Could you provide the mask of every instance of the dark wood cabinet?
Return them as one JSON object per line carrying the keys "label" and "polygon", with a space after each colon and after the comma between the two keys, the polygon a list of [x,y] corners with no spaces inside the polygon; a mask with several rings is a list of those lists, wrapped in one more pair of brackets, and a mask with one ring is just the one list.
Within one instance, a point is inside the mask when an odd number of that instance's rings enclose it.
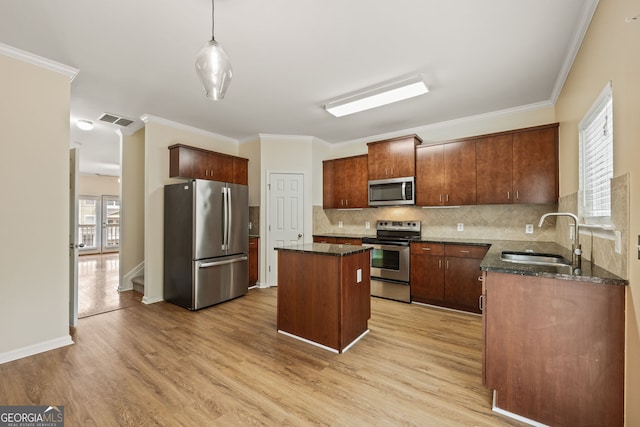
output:
{"label": "dark wood cabinet", "polygon": [[452,143],[416,147],[416,204],[423,206],[451,206],[476,204],[476,150],[475,141],[450,142]]}
{"label": "dark wood cabinet", "polygon": [[277,329],[336,350],[340,353],[366,331],[371,313],[370,308],[370,251],[358,252],[340,256],[335,256],[318,252],[279,250],[278,255],[277,324]]}
{"label": "dark wood cabinet", "polygon": [[622,426],[624,421],[625,307],[625,286],[491,272],[486,272],[484,302],[484,352],[483,367],[485,385],[495,391],[495,405],[501,409],[547,425],[570,426]]}
{"label": "dark wood cabinet", "polygon": [[313,242],[316,243],[340,244],[349,245],[362,245],[362,239],[355,238],[341,237],[333,237],[317,236],[313,236]]}
{"label": "dark wood cabinet", "polygon": [[344,158],[323,161],[323,208],[328,209],[341,208],[345,209],[352,208],[363,208],[368,207],[368,174],[367,170],[368,164],[368,155],[361,155]]}
{"label": "dark wood cabinet", "polygon": [[477,202],[479,205],[488,204],[511,204],[515,196],[513,189],[513,135],[509,134],[483,138],[476,140],[476,159],[477,181]]}
{"label": "dark wood cabinet", "polygon": [[477,204],[509,204],[513,203],[532,204],[555,203],[558,198],[558,124],[543,126],[512,131],[476,139],[477,154]]}
{"label": "dark wood cabinet", "polygon": [[411,243],[411,297],[412,301],[442,306],[476,313],[480,313],[479,301],[482,293],[482,285],[480,279],[480,263],[489,248],[485,246],[430,243]]}
{"label": "dark wood cabinet", "polygon": [[248,260],[249,272],[248,276],[249,280],[249,286],[255,286],[259,279],[259,237],[250,237],[249,239]]}
{"label": "dark wood cabinet", "polygon": [[368,179],[373,180],[391,178],[415,176],[416,172],[415,165],[415,147],[423,142],[416,134],[396,138],[368,143]]}
{"label": "dark wood cabinet", "polygon": [[169,176],[190,179],[202,179],[236,183],[246,185],[248,184],[248,160],[246,159],[180,144],[169,146],[170,154],[170,159]]}
{"label": "dark wood cabinet", "polygon": [[444,301],[445,292],[444,285],[444,244],[434,243],[412,243],[410,249],[410,284],[411,300],[424,303],[441,305]]}
{"label": "dark wood cabinet", "polygon": [[559,193],[559,179],[558,128],[557,124],[550,127],[544,127],[516,133],[513,136],[513,188],[516,194],[514,203],[557,203]]}

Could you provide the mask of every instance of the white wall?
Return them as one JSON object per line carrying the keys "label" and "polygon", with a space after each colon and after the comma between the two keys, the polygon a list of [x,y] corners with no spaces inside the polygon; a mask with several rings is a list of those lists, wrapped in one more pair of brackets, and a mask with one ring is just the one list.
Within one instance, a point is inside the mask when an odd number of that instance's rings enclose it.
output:
{"label": "white wall", "polygon": [[69,333],[69,174],[70,75],[45,69],[4,55],[0,52],[0,114],[2,118],[3,162],[0,171],[0,181],[4,183],[0,213],[0,322],[2,332],[0,342],[0,363],[72,343]]}
{"label": "white wall", "polygon": [[78,180],[77,195],[85,195],[98,196],[105,195],[120,196],[120,184],[118,176],[109,176],[87,175],[79,175]]}
{"label": "white wall", "polygon": [[145,171],[144,243],[145,263],[144,269],[145,283],[145,295],[142,302],[151,303],[163,300],[163,253],[164,237],[163,233],[164,185],[181,181],[181,180],[169,178],[169,146],[179,143],[232,155],[238,155],[238,142],[232,139],[152,116],[147,115],[142,117],[146,124],[145,131],[144,167]]}

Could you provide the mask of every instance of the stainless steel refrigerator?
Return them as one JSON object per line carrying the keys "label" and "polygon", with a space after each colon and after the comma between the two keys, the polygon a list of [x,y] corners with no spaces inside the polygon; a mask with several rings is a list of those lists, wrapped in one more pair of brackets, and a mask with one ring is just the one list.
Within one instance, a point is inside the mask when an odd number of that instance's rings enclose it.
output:
{"label": "stainless steel refrigerator", "polygon": [[196,310],[241,296],[248,291],[248,186],[205,180],[191,180],[184,183],[174,184],[165,186],[164,195],[164,296],[165,300],[192,310]]}

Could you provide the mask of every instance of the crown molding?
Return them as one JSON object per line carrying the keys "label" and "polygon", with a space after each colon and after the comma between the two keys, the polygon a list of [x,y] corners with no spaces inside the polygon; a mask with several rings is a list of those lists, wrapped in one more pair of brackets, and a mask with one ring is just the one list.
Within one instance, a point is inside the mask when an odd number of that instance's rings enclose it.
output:
{"label": "crown molding", "polygon": [[155,123],[159,124],[176,129],[186,131],[203,136],[236,144],[240,143],[238,140],[222,135],[191,126],[176,122],[163,118],[148,114],[144,114],[139,118],[145,123]]}
{"label": "crown molding", "polygon": [[0,54],[16,59],[29,64],[61,74],[68,77],[72,82],[80,70],[55,61],[31,53],[2,43],[0,43]]}
{"label": "crown molding", "polygon": [[583,12],[573,39],[570,44],[564,61],[559,72],[558,76],[551,94],[550,101],[554,104],[556,103],[559,97],[570,72],[576,57],[579,51],[590,24],[597,8],[599,0],[590,0],[585,2]]}

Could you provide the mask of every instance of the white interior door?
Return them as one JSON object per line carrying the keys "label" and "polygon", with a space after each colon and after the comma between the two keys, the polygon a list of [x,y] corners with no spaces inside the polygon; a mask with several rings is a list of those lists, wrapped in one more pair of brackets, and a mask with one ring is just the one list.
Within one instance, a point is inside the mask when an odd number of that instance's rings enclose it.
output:
{"label": "white interior door", "polygon": [[304,230],[304,174],[286,173],[270,173],[268,183],[268,201],[267,254],[267,282],[270,286],[277,285],[277,252],[273,248],[291,245],[303,242]]}
{"label": "white interior door", "polygon": [[76,192],[78,171],[78,164],[77,149],[74,148],[70,150],[69,187],[69,325],[76,326],[78,322],[78,248],[79,244],[78,237],[78,197]]}

